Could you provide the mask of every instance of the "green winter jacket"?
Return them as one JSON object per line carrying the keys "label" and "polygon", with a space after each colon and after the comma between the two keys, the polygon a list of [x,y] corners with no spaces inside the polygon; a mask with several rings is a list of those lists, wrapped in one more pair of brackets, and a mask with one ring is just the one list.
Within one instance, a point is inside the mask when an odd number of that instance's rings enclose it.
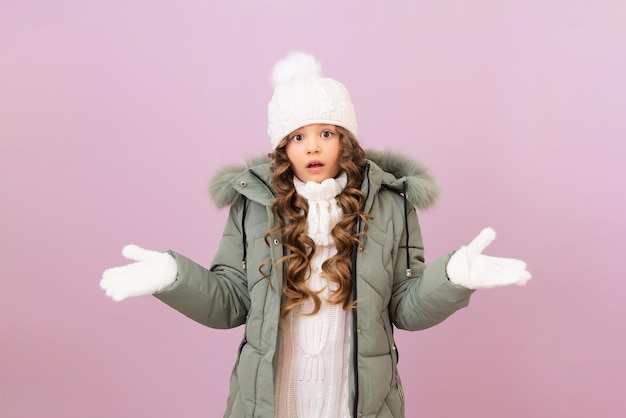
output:
{"label": "green winter jacket", "polygon": [[[404,396],[397,370],[398,355],[393,336],[393,327],[408,330],[425,329],[441,322],[458,309],[467,306],[472,291],[452,283],[446,278],[445,267],[450,255],[444,256],[426,267],[420,229],[414,206],[425,208],[433,204],[438,192],[436,186],[426,171],[418,164],[398,154],[367,152],[368,166],[362,189],[366,196],[365,211],[371,215],[370,228],[356,257],[356,296],[358,303],[353,312],[354,333],[351,342],[350,400],[354,417],[404,418]],[[155,296],[193,320],[213,328],[232,328],[245,324],[245,333],[231,377],[230,391],[225,417],[247,417],[274,418],[274,387],[280,341],[279,318],[281,300],[280,291],[284,279],[283,265],[276,267],[274,262],[284,255],[280,234],[272,235],[266,243],[265,233],[275,225],[270,207],[273,197],[271,182],[272,162],[267,162],[250,167],[230,167],[217,173],[211,183],[212,196],[218,206],[230,206],[230,213],[212,267],[207,269],[177,253],[171,252],[178,262],[178,280]],[[269,259],[273,260],[263,268],[270,280],[263,278],[258,268]]]}

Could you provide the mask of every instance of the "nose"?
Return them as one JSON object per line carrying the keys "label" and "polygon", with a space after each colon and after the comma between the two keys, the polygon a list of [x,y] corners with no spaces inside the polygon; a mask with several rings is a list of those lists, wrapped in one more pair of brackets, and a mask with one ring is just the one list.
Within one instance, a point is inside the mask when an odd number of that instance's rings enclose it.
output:
{"label": "nose", "polygon": [[320,152],[320,147],[317,138],[311,138],[311,139],[307,141],[307,154],[316,154]]}

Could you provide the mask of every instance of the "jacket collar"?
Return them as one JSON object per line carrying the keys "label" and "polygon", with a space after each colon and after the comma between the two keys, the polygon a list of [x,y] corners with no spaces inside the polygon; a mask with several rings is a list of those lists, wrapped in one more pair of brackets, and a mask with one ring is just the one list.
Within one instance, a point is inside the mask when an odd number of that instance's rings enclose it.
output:
{"label": "jacket collar", "polygon": [[[382,188],[390,189],[399,193],[404,193],[405,189],[407,197],[411,203],[421,209],[428,208],[434,204],[439,193],[439,189],[426,168],[418,162],[399,153],[384,151],[365,150],[368,161],[368,170],[363,186],[363,190],[370,199]],[[264,157],[249,161],[246,165],[229,165],[216,172],[209,183],[209,191],[213,200],[218,207],[224,207],[234,203],[243,196],[266,206],[270,206],[275,193],[271,185],[272,163],[269,158]]]}

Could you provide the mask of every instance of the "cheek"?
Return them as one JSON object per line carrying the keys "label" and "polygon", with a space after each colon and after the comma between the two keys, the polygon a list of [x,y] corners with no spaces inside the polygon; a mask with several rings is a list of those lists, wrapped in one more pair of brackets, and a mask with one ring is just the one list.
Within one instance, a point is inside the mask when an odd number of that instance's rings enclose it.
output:
{"label": "cheek", "polygon": [[342,152],[342,148],[341,144],[338,144],[335,149],[335,160],[337,165],[338,165],[341,158]]}
{"label": "cheek", "polygon": [[294,174],[299,174],[299,168],[302,163],[303,162],[299,159],[297,154],[289,153],[287,153],[287,155],[289,162],[290,167]]}
{"label": "cheek", "polygon": [[286,154],[289,161],[292,164],[292,166],[295,160],[295,155],[296,155],[293,150],[293,148],[288,146],[286,149]]}

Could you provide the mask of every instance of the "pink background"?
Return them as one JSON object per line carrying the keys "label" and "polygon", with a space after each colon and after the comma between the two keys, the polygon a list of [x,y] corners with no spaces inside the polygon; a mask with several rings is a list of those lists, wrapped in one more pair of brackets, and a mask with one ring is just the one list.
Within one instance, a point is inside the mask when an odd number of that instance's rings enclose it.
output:
{"label": "pink background", "polygon": [[283,1],[0,1],[0,6],[0,351],[0,417],[221,417],[227,397],[228,378],[242,329],[222,331],[201,327],[149,296],[115,303],[97,287],[103,269],[122,264],[121,247],[130,241],[153,249],[176,249],[208,267],[218,242],[227,211],[217,211],[206,194],[207,181],[218,167],[267,152],[266,105],[271,93],[269,75],[272,64],[293,48],[313,52],[323,64],[325,74],[344,82],[351,92],[358,115],[363,146],[399,150],[428,164],[444,191],[436,208],[420,215],[429,261],[470,241],[483,226],[493,226],[499,234],[488,253],[526,259],[534,278],[528,286],[479,291],[467,308],[434,329],[416,333],[398,332],[408,417],[624,417],[626,315],[624,309],[625,189],[626,3],[622,1],[391,1],[387,2],[321,1],[299,4]]}

